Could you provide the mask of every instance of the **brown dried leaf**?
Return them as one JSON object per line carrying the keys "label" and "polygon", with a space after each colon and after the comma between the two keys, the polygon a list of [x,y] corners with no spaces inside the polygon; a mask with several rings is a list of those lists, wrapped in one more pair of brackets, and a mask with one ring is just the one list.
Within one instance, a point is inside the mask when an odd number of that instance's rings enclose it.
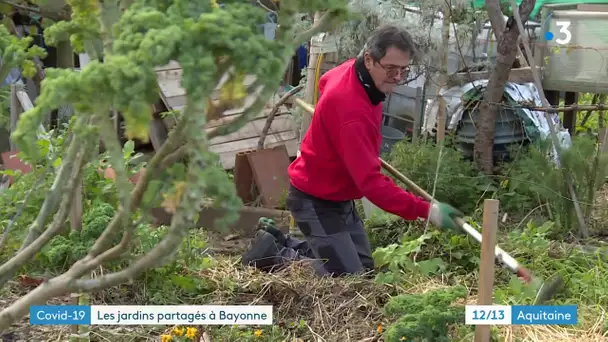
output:
{"label": "brown dried leaf", "polygon": [[182,196],[184,192],[186,183],[182,181],[175,183],[175,192],[173,193],[163,194],[163,200],[161,203],[161,207],[165,209],[166,212],[173,214],[175,213],[180,202]]}

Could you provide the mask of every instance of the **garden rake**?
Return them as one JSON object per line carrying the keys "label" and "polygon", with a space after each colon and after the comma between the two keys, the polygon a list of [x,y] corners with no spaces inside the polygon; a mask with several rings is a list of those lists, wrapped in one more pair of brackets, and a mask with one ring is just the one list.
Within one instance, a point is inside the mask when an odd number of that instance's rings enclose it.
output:
{"label": "garden rake", "polygon": [[[534,277],[530,271],[524,267],[515,259],[497,245],[495,248],[495,256],[498,261],[509,269],[527,284],[532,284],[539,287],[535,300],[535,304],[541,304],[550,299],[563,285],[563,280],[559,275],[544,283]],[[407,186],[412,192],[430,202],[434,201],[432,196],[380,157],[380,161],[383,168]],[[467,223],[460,217],[456,217],[455,221],[462,230],[481,244],[482,240],[482,235],[477,230]]]}

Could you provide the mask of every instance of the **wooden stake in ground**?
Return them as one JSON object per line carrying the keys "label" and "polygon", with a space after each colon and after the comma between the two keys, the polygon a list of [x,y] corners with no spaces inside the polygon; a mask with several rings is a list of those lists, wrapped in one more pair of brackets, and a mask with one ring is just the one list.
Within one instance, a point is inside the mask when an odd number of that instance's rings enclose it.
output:
{"label": "wooden stake in ground", "polygon": [[[479,284],[478,301],[478,305],[493,305],[493,288],[495,268],[494,266],[495,256],[496,237],[498,228],[499,201],[494,199],[486,199],[484,202],[481,253]],[[475,342],[490,342],[490,325],[477,325],[475,332]]]}

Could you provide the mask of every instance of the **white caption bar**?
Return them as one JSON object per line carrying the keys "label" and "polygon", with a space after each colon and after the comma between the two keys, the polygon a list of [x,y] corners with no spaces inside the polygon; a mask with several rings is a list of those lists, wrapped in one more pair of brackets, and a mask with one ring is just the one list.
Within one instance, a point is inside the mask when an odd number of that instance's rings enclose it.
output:
{"label": "white caption bar", "polygon": [[98,325],[273,325],[272,319],[273,311],[272,306],[268,305],[253,306],[243,305],[221,306],[149,306],[93,306],[91,308],[91,325]]}
{"label": "white caption bar", "polygon": [[511,306],[497,305],[465,305],[465,325],[512,325],[512,320],[511,316],[512,310]]}

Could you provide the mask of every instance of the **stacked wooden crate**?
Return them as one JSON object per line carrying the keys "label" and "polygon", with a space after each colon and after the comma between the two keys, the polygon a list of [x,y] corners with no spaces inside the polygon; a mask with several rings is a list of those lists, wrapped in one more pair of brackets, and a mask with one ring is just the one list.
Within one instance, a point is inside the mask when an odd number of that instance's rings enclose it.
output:
{"label": "stacked wooden crate", "polygon": [[[234,168],[236,153],[256,149],[262,129],[273,106],[278,99],[274,97],[260,113],[253,117],[251,121],[243,126],[240,130],[230,134],[213,138],[210,142],[210,150],[218,154],[225,169],[230,169]],[[161,99],[168,110],[183,110],[186,103],[186,92],[181,86],[182,69],[176,62],[157,68],[157,73]],[[272,123],[266,141],[265,148],[271,148],[282,145],[286,146],[290,157],[296,156],[297,147],[296,124],[286,106],[281,106]],[[207,125],[207,131],[212,130],[219,126],[228,124],[242,113],[241,109],[225,112],[222,118],[210,121]],[[166,129],[170,129],[174,123],[169,117],[163,120]],[[254,77],[246,77],[245,82],[246,86],[253,82]]]}

